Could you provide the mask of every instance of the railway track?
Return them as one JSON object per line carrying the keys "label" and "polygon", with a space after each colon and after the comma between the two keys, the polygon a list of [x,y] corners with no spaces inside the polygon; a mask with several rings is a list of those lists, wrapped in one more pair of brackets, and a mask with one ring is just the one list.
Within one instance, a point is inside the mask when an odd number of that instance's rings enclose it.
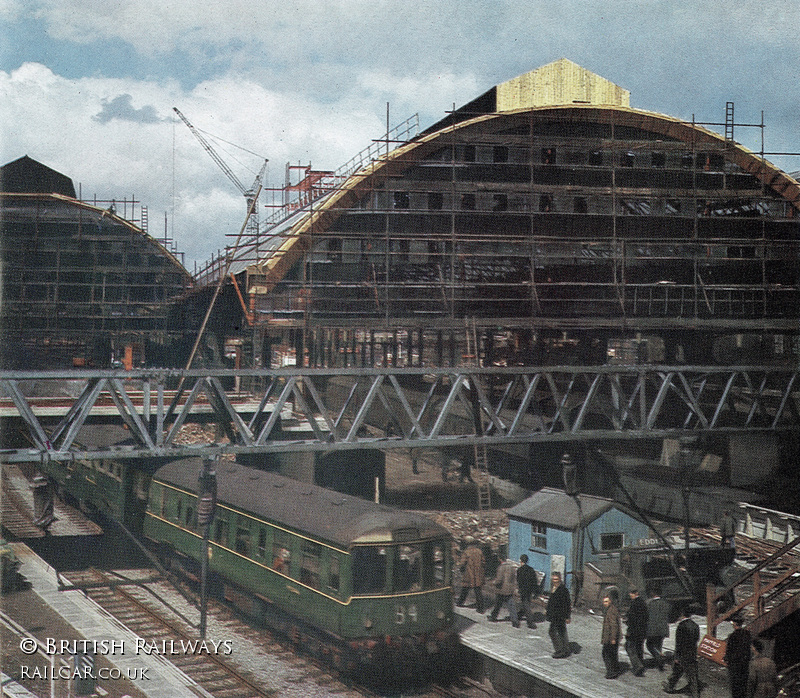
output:
{"label": "railway track", "polygon": [[[199,651],[198,636],[180,623],[168,620],[154,608],[129,591],[127,585],[142,584],[134,580],[126,580],[107,572],[91,568],[62,575],[76,588],[83,590],[86,595],[111,614],[143,641],[145,647],[154,649],[156,653],[169,654],[169,660],[206,691],[215,698],[271,698],[274,694],[257,685],[229,662],[225,661],[223,653],[213,651],[214,644],[208,643],[212,651]],[[182,648],[174,655],[169,651],[175,647]],[[183,648],[198,648],[187,652]]]}
{"label": "railway track", "polygon": [[[260,652],[291,668],[290,682],[297,688],[298,695],[343,696],[378,696],[370,688],[354,684],[342,677],[332,668],[296,652],[290,641],[277,637],[264,628],[255,629],[226,606],[209,600],[209,621],[223,627],[225,638],[230,640],[230,645],[219,644],[219,653],[212,652],[214,645],[208,641],[209,652],[195,653],[182,651],[165,657],[214,698],[275,698],[287,693],[274,685],[274,672],[256,666],[252,656]],[[177,647],[198,645],[199,637],[193,621],[186,617],[193,612],[191,607],[179,608],[184,600],[165,592],[155,570],[139,570],[133,575],[89,568],[61,574],[73,587],[80,590],[123,624],[149,646],[154,640],[156,649]],[[235,651],[229,655],[224,652],[231,646]],[[248,647],[241,647],[246,640]]]}

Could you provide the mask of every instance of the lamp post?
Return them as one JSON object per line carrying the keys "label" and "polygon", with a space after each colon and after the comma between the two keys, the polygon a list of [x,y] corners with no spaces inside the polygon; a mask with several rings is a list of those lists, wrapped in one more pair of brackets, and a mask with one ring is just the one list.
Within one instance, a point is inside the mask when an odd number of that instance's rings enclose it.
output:
{"label": "lamp post", "polygon": [[203,530],[203,542],[201,554],[201,589],[200,593],[201,615],[199,629],[201,639],[205,639],[206,633],[207,599],[207,585],[209,550],[209,537],[211,525],[215,511],[217,492],[217,484],[214,458],[203,458],[201,471],[198,482],[198,503],[197,508],[198,524]]}

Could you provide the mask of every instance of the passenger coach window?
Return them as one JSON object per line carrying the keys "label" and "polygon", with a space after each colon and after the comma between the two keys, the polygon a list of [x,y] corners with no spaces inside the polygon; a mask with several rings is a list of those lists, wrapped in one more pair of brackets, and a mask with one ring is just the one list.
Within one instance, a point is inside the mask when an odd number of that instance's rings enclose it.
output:
{"label": "passenger coach window", "polygon": [[242,527],[237,527],[236,534],[235,548],[236,552],[246,556],[250,556],[250,529]]}
{"label": "passenger coach window", "polygon": [[338,591],[340,587],[340,560],[338,556],[332,554],[330,558],[328,581],[328,588]]}
{"label": "passenger coach window", "polygon": [[302,550],[300,574],[300,582],[316,589],[320,588],[321,545],[308,541],[304,541],[302,545]]}
{"label": "passenger coach window", "polygon": [[445,548],[443,544],[438,542],[431,544],[427,544],[424,549],[425,554],[423,570],[423,583],[425,589],[438,588],[445,586]]}
{"label": "passenger coach window", "polygon": [[284,531],[274,530],[273,553],[273,561],[272,568],[284,574],[289,574],[291,558],[289,534]]}
{"label": "passenger coach window", "polygon": [[367,594],[384,592],[386,585],[386,547],[359,546],[353,549],[353,563],[352,567],[353,589],[353,594]]}
{"label": "passenger coach window", "polygon": [[419,545],[402,545],[395,548],[395,555],[393,563],[393,591],[399,592],[406,591],[415,591],[421,589],[421,549]]}

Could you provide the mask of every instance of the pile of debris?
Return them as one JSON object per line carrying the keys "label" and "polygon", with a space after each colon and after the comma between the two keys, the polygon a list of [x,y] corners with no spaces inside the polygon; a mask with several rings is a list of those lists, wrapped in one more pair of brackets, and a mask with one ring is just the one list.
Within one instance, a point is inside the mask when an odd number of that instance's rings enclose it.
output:
{"label": "pile of debris", "polygon": [[457,544],[465,543],[469,537],[480,544],[487,544],[498,553],[507,551],[508,541],[508,518],[504,510],[496,509],[479,513],[475,511],[418,511],[450,531]]}

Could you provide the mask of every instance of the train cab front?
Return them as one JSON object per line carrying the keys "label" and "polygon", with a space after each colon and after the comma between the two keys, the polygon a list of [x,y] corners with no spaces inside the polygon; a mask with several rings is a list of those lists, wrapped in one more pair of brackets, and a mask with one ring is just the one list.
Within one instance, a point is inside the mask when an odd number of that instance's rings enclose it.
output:
{"label": "train cab front", "polygon": [[450,543],[447,538],[437,540],[397,542],[390,544],[362,544],[352,547],[352,595],[350,600],[345,633],[349,638],[349,646],[356,655],[358,667],[369,668],[381,675],[390,675],[396,680],[419,678],[427,667],[439,666],[453,656],[457,640],[453,628],[454,614],[451,588],[449,582],[451,575]]}

